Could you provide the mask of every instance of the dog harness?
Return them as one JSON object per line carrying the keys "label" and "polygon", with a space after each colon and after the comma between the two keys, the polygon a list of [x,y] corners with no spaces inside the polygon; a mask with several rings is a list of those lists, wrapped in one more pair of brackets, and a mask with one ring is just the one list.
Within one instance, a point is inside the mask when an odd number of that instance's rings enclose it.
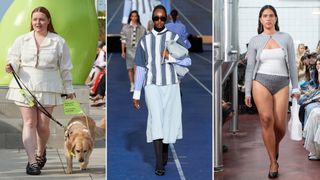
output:
{"label": "dog harness", "polygon": [[[65,135],[66,140],[68,140],[70,136],[70,135],[72,132],[72,126],[76,124],[80,124],[83,128],[82,131],[87,133],[90,134],[90,133],[87,127],[80,122],[79,121],[75,121],[68,125]],[[74,148],[73,150],[69,152],[70,155],[74,157],[76,156],[74,152]],[[78,127],[77,129],[79,129]]]}
{"label": "dog harness", "polygon": [[[68,125],[65,135],[66,133],[65,137],[69,139],[69,137],[72,132],[71,129],[72,131],[72,126],[76,124],[80,124],[83,128],[82,131],[87,133],[90,134],[90,132],[88,128],[89,127],[87,127],[83,124],[81,122],[75,121],[76,122],[72,122],[72,123]],[[77,129],[79,129],[78,127]]]}

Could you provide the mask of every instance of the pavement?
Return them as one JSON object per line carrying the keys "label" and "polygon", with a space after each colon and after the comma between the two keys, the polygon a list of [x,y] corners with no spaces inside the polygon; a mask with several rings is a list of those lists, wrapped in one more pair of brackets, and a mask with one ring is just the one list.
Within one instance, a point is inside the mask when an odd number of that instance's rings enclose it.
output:
{"label": "pavement", "polygon": [[[90,157],[88,168],[87,170],[81,171],[79,167],[79,163],[74,160],[73,163],[73,174],[69,175],[65,174],[66,166],[66,158],[65,160],[63,145],[64,141],[63,136],[64,130],[53,122],[50,122],[50,137],[47,146],[47,162],[45,166],[41,171],[41,175],[37,176],[31,176],[26,174],[27,156],[22,144],[21,136],[22,122],[20,113],[16,106],[12,102],[5,100],[5,96],[7,89],[6,87],[0,87],[0,180],[5,179],[20,180],[35,179],[54,180],[58,179],[65,180],[73,179],[82,180],[104,180],[106,175],[105,164],[106,157],[105,138],[96,140],[94,149]],[[86,114],[94,119],[98,124],[102,117],[105,117],[105,107],[91,107],[88,94],[89,94],[88,88],[84,86],[75,87],[77,98]],[[65,126],[72,116],[67,116],[63,114],[62,107],[56,107],[52,115]]]}

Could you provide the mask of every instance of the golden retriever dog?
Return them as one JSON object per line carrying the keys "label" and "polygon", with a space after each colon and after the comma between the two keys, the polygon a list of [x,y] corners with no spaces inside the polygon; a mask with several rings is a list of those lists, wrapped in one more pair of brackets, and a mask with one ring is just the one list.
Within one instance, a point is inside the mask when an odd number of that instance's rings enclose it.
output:
{"label": "golden retriever dog", "polygon": [[80,168],[81,170],[85,170],[86,169],[89,162],[89,158],[92,152],[94,147],[95,137],[96,126],[95,121],[91,118],[87,116],[87,118],[84,116],[74,116],[70,121],[65,131],[65,141],[64,143],[65,155],[67,163],[67,168],[66,172],[67,174],[71,174],[72,173],[73,165],[73,157],[75,157],[80,164]]}

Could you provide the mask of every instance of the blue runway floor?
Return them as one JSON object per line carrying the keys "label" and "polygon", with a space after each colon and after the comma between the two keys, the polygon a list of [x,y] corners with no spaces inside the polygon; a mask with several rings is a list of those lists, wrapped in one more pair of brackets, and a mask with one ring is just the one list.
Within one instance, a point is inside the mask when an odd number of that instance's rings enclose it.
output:
{"label": "blue runway floor", "polygon": [[[142,94],[141,105],[141,110],[135,110],[132,105],[132,95],[129,91],[129,83],[126,70],[125,61],[121,58],[119,53],[107,54],[109,59],[107,77],[107,130],[107,178],[113,180],[151,180],[155,179],[170,180],[177,180],[184,176],[187,179],[197,179],[206,180],[212,178],[212,125],[211,121],[212,111],[212,98],[211,94],[212,80],[212,51],[206,51],[202,53],[191,53],[192,65],[190,68],[190,73],[185,76],[181,87],[182,91],[183,123],[183,139],[176,142],[173,146],[177,156],[179,163],[173,159],[173,154],[169,150],[169,161],[166,167],[166,175],[158,178],[154,173],[154,167],[155,161],[153,145],[146,143],[146,132],[147,111],[144,99],[144,94]],[[122,17],[122,7],[116,12],[119,5],[123,5],[123,1],[108,1],[108,21],[108,34],[119,34],[121,26],[120,21]],[[190,7],[191,0],[181,1],[176,0],[173,5],[180,9],[191,22],[201,20],[195,20],[197,15],[184,9]],[[208,23],[203,23],[199,22],[196,29],[203,34],[207,35],[211,33],[211,20],[207,19],[200,19]],[[185,22],[189,32],[196,31]],[[177,165],[181,164],[181,170],[179,175]],[[193,5],[195,10],[198,7],[199,14],[201,9],[200,7]],[[197,3],[205,3],[205,1],[193,1]],[[210,13],[207,17],[212,18]]]}

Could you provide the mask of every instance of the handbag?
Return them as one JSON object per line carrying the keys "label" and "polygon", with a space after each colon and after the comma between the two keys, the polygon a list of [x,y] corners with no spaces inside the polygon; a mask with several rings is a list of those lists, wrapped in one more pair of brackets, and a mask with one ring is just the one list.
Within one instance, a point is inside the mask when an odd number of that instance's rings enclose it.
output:
{"label": "handbag", "polygon": [[297,102],[297,99],[293,98],[292,102],[291,111],[291,115],[290,119],[288,123],[288,130],[290,138],[291,139],[297,141],[303,140],[302,139],[302,125],[299,119],[299,106]]}
{"label": "handbag", "polygon": [[[173,40],[167,40],[165,44],[167,49],[172,57],[177,59],[178,58],[182,58],[186,56],[188,56],[188,49],[186,49],[186,48],[175,41]],[[175,64],[173,65],[176,72],[179,77],[182,77],[189,72],[189,69],[186,67],[181,66],[177,64]],[[163,57],[163,61],[164,63],[164,59]]]}
{"label": "handbag", "polygon": [[190,70],[186,67],[181,66],[176,64],[173,65],[176,72],[179,77],[182,77],[186,75],[189,71]]}
{"label": "handbag", "polygon": [[181,58],[187,56],[188,56],[188,49],[186,49],[186,48],[175,41],[173,40],[170,40],[166,41],[166,46],[168,50],[170,55],[175,58]]}

